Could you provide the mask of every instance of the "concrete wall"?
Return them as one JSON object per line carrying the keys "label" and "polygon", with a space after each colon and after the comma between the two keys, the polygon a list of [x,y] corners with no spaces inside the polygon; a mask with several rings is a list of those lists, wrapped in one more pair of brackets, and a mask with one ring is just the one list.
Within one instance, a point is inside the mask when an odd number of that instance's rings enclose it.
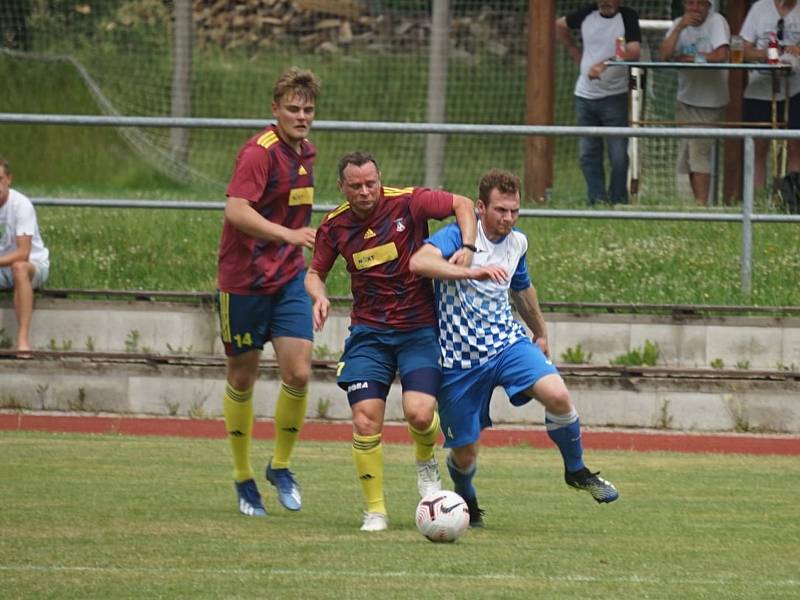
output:
{"label": "concrete wall", "polygon": [[[660,349],[659,365],[674,367],[709,367],[714,360],[721,360],[726,368],[736,368],[737,364],[755,370],[780,370],[784,368],[800,371],[800,318],[750,317],[683,317],[642,315],[546,313],[551,349],[556,362],[561,362],[563,353],[580,345],[585,353],[591,353],[591,364],[608,365],[609,361],[633,349],[643,348],[645,341],[656,343]],[[218,332],[218,322],[212,306],[196,303],[135,301],[73,300],[41,298],[37,300],[31,335],[32,344],[39,349],[63,349],[120,352],[135,350],[165,354],[222,355]],[[317,358],[337,358],[347,335],[350,316],[346,310],[336,309],[315,343]],[[0,298],[0,327],[12,341],[16,331],[16,322],[10,297]],[[265,357],[273,357],[271,345],[265,352]]]}
{"label": "concrete wall", "polygon": [[[800,378],[793,377],[740,380],[730,378],[611,375],[585,374],[565,374],[565,378],[584,425],[704,431],[759,431],[800,433]],[[9,409],[187,416],[201,418],[220,416],[224,386],[224,368],[221,361],[214,364],[161,364],[138,360],[108,361],[73,359],[50,360],[46,359],[22,360],[0,360],[0,409]],[[335,385],[334,369],[321,367],[314,370],[307,413],[307,417],[349,420],[350,413],[344,392]],[[497,424],[543,424],[543,409],[536,401],[519,408],[510,405],[504,392],[499,389],[493,394],[491,416]],[[255,390],[255,407],[258,417],[272,417],[280,384],[275,364],[265,364]],[[394,384],[387,401],[387,420],[402,421],[399,385]]]}
{"label": "concrete wall", "polygon": [[[596,367],[574,368],[562,364],[562,370],[584,424],[591,426],[615,426],[707,431],[768,431],[800,433],[800,319],[763,317],[680,318],[665,316],[547,313],[551,345],[557,363],[563,352],[580,344]],[[194,416],[199,418],[220,415],[224,383],[224,362],[216,317],[211,306],[195,303],[134,301],[103,301],[39,298],[34,316],[32,342],[37,349],[109,352],[149,352],[162,355],[158,362],[127,357],[118,359],[80,358],[16,360],[7,355],[0,362],[0,409],[21,409]],[[315,368],[308,411],[309,418],[349,419],[349,409],[343,392],[335,385],[333,368]],[[657,369],[614,373],[604,371],[611,359],[641,346],[647,339],[660,347],[659,365],[691,369],[681,374],[664,374]],[[511,407],[503,391],[494,391],[491,416],[498,423],[542,424],[544,411],[535,401],[521,408]],[[345,311],[337,310],[315,343],[316,358],[336,359],[346,337],[349,318]],[[262,377],[256,388],[256,412],[261,417],[272,417],[279,384],[268,346]],[[0,298],[0,327],[12,341],[17,327],[9,297]],[[390,391],[386,418],[401,421],[400,390],[396,384]],[[729,368],[748,361],[750,370],[722,376],[706,367],[717,358]],[[185,359],[169,355],[191,355]],[[755,370],[772,371],[756,375]]]}

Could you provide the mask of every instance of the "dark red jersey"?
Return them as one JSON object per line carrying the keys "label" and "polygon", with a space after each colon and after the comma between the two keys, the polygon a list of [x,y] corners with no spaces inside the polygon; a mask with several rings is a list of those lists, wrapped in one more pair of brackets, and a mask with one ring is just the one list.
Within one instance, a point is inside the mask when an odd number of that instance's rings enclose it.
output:
{"label": "dark red jersey", "polygon": [[[313,167],[316,151],[309,141],[303,140],[300,155],[279,137],[275,126],[272,125],[246,142],[239,152],[226,195],[245,199],[252,203],[253,208],[265,218],[286,227],[296,229],[309,225],[314,194]],[[303,247],[254,238],[238,230],[225,220],[220,243],[218,267],[218,286],[224,292],[248,295],[273,294],[305,267]]]}
{"label": "dark red jersey", "polygon": [[329,273],[338,254],[342,255],[351,277],[351,289],[354,300],[350,323],[382,328],[407,330],[436,324],[431,280],[414,275],[409,268],[410,258],[428,236],[428,218],[442,219],[453,214],[453,196],[449,192],[437,191],[421,188],[384,188],[374,212],[364,220],[359,219],[346,202],[327,215],[317,230],[312,268],[321,273]]}

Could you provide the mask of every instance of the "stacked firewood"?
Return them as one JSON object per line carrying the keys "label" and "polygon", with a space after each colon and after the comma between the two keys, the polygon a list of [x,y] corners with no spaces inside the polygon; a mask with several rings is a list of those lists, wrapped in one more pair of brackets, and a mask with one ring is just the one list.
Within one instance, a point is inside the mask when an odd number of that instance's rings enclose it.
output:
{"label": "stacked firewood", "polygon": [[[429,41],[431,27],[430,14],[418,13],[411,16],[393,13],[375,14],[366,0],[194,0],[194,25],[197,43],[201,46],[252,52],[290,45],[302,50],[324,54],[338,54],[357,48],[377,52],[394,52],[417,49]],[[480,13],[470,16],[458,16],[451,19],[450,35],[452,46],[457,52],[471,54],[480,46],[490,53],[503,57],[510,53],[525,53],[524,14],[498,14],[485,7]]]}

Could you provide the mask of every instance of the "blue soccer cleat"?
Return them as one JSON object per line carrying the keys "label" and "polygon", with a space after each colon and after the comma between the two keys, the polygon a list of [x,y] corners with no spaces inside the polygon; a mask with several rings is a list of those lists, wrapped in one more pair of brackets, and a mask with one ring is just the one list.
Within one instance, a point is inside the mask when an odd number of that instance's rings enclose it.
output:
{"label": "blue soccer cleat", "polygon": [[270,461],[267,466],[266,471],[266,478],[269,483],[276,487],[278,494],[278,499],[281,505],[288,510],[294,511],[298,511],[302,508],[302,503],[299,485],[295,481],[293,473],[287,468],[279,469],[273,469]]}
{"label": "blue soccer cleat", "polygon": [[587,491],[599,503],[609,503],[618,499],[619,495],[618,491],[614,485],[602,478],[598,477],[599,472],[592,473],[585,467],[579,471],[572,473],[567,472],[565,475],[565,480],[568,485],[579,490]]}
{"label": "blue soccer cleat", "polygon": [[239,512],[248,516],[266,516],[267,514],[262,501],[261,495],[253,479],[249,479],[241,482],[235,482],[235,488],[237,493],[239,504]]}

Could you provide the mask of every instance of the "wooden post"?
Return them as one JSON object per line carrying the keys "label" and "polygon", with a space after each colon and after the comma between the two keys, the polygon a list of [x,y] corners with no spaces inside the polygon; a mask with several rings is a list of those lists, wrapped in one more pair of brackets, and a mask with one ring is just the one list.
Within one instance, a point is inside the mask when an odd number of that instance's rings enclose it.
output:
{"label": "wooden post", "polygon": [[[432,23],[430,43],[426,119],[430,123],[444,123],[446,119],[447,87],[449,44],[449,0],[433,0],[432,7]],[[446,136],[442,134],[427,134],[425,150],[425,186],[429,188],[438,188],[442,186],[444,181],[444,168]]]}
{"label": "wooden post", "polygon": [[[727,205],[738,204],[742,198],[742,170],[743,151],[742,140],[736,139],[725,139],[724,164],[723,203]],[[744,84],[746,72],[742,70],[731,70],[729,74],[730,101],[726,113],[726,120],[730,122],[741,121],[742,115]],[[729,0],[727,17],[732,35],[739,32],[745,18],[747,10],[747,0]]]}
{"label": "wooden post", "polygon": [[[554,67],[555,51],[554,42],[555,0],[529,0],[527,17],[529,34],[528,41],[528,61],[526,91],[526,124],[537,125],[552,125],[554,120]],[[525,194],[523,198],[527,201],[544,202],[553,183],[553,141],[552,137],[532,136],[525,139],[524,180]]]}
{"label": "wooden post", "polygon": [[[191,93],[192,51],[193,23],[192,18],[192,0],[176,0],[174,4],[175,16],[175,25],[173,45],[173,68],[171,102],[171,116],[179,118],[191,116]],[[173,159],[180,164],[188,166],[189,143],[189,130],[184,128],[172,128],[171,133],[171,147]]]}

